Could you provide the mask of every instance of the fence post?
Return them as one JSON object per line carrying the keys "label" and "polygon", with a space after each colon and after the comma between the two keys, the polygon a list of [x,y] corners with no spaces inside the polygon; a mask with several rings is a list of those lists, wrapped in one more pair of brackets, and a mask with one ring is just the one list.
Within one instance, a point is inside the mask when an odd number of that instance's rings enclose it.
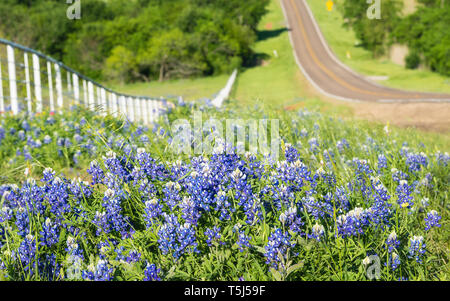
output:
{"label": "fence post", "polygon": [[63,98],[62,83],[60,66],[59,65],[55,63],[54,65],[55,71],[55,82],[57,98],[57,104],[59,112],[60,113],[62,113],[63,107]]}
{"label": "fence post", "polygon": [[142,98],[141,101],[141,110],[143,113],[143,120],[144,124],[148,125],[148,113],[147,104],[148,100],[144,98]]}
{"label": "fence post", "polygon": [[28,114],[30,115],[32,114],[32,110],[31,87],[30,83],[29,64],[28,55],[25,51],[24,54],[24,58],[25,72],[26,82],[27,100],[27,104]]}
{"label": "fence post", "polygon": [[134,106],[133,99],[132,97],[128,97],[127,102],[128,102],[127,111],[129,112],[128,117],[130,120],[130,121],[134,122],[135,121],[135,117]]}
{"label": "fence post", "polygon": [[112,97],[112,93],[111,93],[107,91],[106,92],[107,97],[108,109],[108,113],[112,114],[112,105],[113,107],[112,101],[113,103]]}
{"label": "fence post", "polygon": [[155,100],[151,99],[153,100],[150,100],[150,104],[149,105],[150,111],[151,121],[154,122],[156,121],[155,111],[154,108],[154,104]]}
{"label": "fence post", "polygon": [[78,105],[80,104],[80,99],[79,82],[78,75],[74,73],[72,75],[73,88],[74,92],[74,96],[75,100]]}
{"label": "fence post", "polygon": [[83,79],[83,90],[84,104],[87,108],[89,104],[87,93],[87,87],[86,80]]}
{"label": "fence post", "polygon": [[148,119],[149,123],[152,123],[153,121],[152,103],[153,100],[149,99],[148,99],[147,102],[147,107]]}
{"label": "fence post", "polygon": [[118,99],[117,94],[113,93],[111,93],[112,97],[112,105],[113,115],[114,117],[118,117],[119,116],[118,111]]}
{"label": "fence post", "polygon": [[94,89],[92,82],[91,83],[89,80],[88,85],[89,102],[88,105],[89,109],[93,110],[93,109],[95,106]]}
{"label": "fence post", "polygon": [[3,87],[3,82],[2,73],[1,62],[0,64],[0,114],[3,114],[5,110],[4,106],[4,102]]}
{"label": "fence post", "polygon": [[120,108],[121,114],[123,114],[126,119],[127,114],[127,110],[125,98],[124,96],[119,96]]}
{"label": "fence post", "polygon": [[10,86],[11,109],[14,115],[18,113],[18,103],[17,94],[16,75],[14,51],[14,48],[9,45],[7,45],[8,65],[9,78]]}
{"label": "fence post", "polygon": [[70,76],[70,72],[66,71],[67,78],[67,82],[68,92],[70,94],[72,94],[71,80]]}
{"label": "fence post", "polygon": [[142,110],[140,108],[140,102],[139,98],[135,98],[137,97],[133,98],[133,105],[134,103],[136,121],[138,121],[142,120]]}
{"label": "fence post", "polygon": [[101,100],[101,96],[100,87],[97,86],[97,100],[96,105],[101,108],[102,103]]}
{"label": "fence post", "polygon": [[159,119],[159,105],[160,101],[159,100],[155,100],[154,107],[155,111],[155,115],[156,119]]}
{"label": "fence post", "polygon": [[36,113],[42,113],[42,89],[41,85],[40,68],[39,57],[35,54],[33,54],[33,64],[34,78],[35,92],[35,96],[37,101],[36,106]]}
{"label": "fence post", "polygon": [[102,114],[105,115],[107,114],[108,106],[107,108],[106,91],[104,88],[101,88],[101,93],[102,109]]}
{"label": "fence post", "polygon": [[54,114],[55,110],[54,104],[53,85],[52,70],[51,65],[49,61],[47,61],[48,82],[49,88],[49,92],[50,110],[50,114]]}

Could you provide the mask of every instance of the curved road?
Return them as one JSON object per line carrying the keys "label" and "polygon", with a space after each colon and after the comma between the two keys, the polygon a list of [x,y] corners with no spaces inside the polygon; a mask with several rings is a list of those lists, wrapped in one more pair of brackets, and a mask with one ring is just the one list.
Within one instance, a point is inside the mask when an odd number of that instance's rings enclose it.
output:
{"label": "curved road", "polygon": [[300,68],[309,81],[321,92],[330,97],[344,100],[353,101],[390,102],[450,102],[450,95],[435,93],[431,93],[404,91],[382,86],[369,80],[358,74],[340,62],[329,48],[305,0],[280,0],[283,8],[284,13],[289,25],[289,33],[292,45],[294,49],[294,55]]}

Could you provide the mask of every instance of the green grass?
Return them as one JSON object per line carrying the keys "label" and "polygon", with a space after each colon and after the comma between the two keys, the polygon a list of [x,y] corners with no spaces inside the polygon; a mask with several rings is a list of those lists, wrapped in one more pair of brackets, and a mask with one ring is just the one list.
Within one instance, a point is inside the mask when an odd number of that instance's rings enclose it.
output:
{"label": "green grass", "polygon": [[114,89],[126,93],[135,95],[154,96],[176,96],[181,95],[187,100],[192,100],[205,97],[209,97],[210,98],[224,87],[228,79],[228,75],[220,75],[220,76],[191,79],[185,79],[173,80],[162,82],[155,81],[153,82],[142,82],[130,84],[120,84],[114,83],[109,85]]}
{"label": "green grass", "polygon": [[[380,81],[381,84],[392,87],[408,90],[439,92],[450,92],[450,78],[432,72],[427,70],[409,70],[393,63],[388,58],[374,59],[370,51],[357,46],[358,42],[354,32],[350,29],[346,29],[342,25],[344,21],[339,9],[339,1],[335,1],[335,7],[330,13],[326,8],[325,1],[307,0],[310,7],[325,37],[331,48],[337,56],[342,62],[361,74],[369,76],[388,76],[389,80]],[[350,54],[352,58],[347,58],[347,50]]]}

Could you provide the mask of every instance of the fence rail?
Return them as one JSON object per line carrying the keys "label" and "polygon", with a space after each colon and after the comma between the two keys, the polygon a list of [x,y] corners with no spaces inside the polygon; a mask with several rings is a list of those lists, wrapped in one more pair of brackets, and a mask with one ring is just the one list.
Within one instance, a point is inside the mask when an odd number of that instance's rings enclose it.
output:
{"label": "fence rail", "polygon": [[73,104],[82,105],[103,114],[109,113],[115,116],[124,116],[131,121],[141,121],[146,124],[153,122],[166,113],[168,108],[174,105],[163,98],[129,95],[116,92],[81,74],[60,62],[37,51],[4,39],[0,39],[0,115],[8,111],[15,115],[21,112],[31,115],[42,112],[46,107],[51,113],[62,112],[63,108]]}

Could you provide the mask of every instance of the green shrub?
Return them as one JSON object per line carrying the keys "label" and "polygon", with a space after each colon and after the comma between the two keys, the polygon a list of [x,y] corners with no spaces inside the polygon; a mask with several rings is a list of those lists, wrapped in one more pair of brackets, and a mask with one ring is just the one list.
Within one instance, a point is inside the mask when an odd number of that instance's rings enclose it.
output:
{"label": "green shrub", "polygon": [[417,69],[421,61],[420,57],[416,52],[412,52],[406,56],[405,60],[405,64],[406,68],[411,69]]}

